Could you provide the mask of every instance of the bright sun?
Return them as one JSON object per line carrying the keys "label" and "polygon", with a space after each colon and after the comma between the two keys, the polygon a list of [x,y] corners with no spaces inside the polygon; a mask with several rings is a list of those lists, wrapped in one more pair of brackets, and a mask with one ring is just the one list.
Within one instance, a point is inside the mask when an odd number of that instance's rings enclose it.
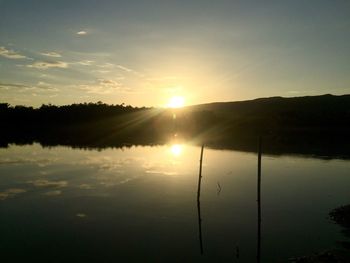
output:
{"label": "bright sun", "polygon": [[174,108],[179,108],[184,106],[184,101],[185,101],[183,97],[181,96],[173,96],[175,97],[171,97],[167,105],[167,107]]}

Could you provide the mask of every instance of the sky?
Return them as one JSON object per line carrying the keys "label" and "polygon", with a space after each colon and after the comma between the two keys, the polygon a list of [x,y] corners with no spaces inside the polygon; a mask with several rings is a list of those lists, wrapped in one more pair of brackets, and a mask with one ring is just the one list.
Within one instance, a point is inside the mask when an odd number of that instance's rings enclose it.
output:
{"label": "sky", "polygon": [[59,105],[75,103],[100,101],[111,104],[125,104],[135,106],[165,106],[171,97],[182,96],[188,105],[220,101],[233,101],[275,96],[288,97],[327,94],[350,94],[350,0],[277,0],[273,1],[225,0],[138,0],[73,0],[0,0],[0,101],[16,105],[38,106],[50,103]]}

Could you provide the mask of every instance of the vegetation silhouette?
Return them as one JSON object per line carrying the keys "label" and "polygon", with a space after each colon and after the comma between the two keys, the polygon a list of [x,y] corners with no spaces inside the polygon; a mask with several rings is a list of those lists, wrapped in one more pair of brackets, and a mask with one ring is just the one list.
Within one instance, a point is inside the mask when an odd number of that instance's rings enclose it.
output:
{"label": "vegetation silhouette", "polygon": [[281,154],[288,153],[317,155],[326,158],[335,156],[343,158],[350,158],[350,140],[348,136],[350,129],[350,95],[334,96],[328,95],[287,98],[275,97],[236,102],[222,102],[205,104],[176,109],[148,108],[144,107],[140,108],[127,105],[110,105],[100,102],[57,106],[49,104],[37,108],[22,106],[12,106],[7,103],[0,103],[1,136],[0,143],[4,148],[10,143],[25,144],[38,142],[45,146],[64,145],[75,147],[90,148],[118,147],[135,144],[147,145],[154,144],[161,144],[174,140],[184,140],[200,145],[204,143],[209,147],[241,150],[254,152],[256,148],[256,139],[259,135],[264,137],[264,153],[269,154]]}

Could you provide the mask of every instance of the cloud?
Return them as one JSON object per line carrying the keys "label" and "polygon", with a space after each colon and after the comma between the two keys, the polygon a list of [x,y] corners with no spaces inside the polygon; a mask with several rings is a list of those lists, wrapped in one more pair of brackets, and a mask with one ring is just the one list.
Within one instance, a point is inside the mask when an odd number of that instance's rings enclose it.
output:
{"label": "cloud", "polygon": [[121,90],[123,85],[113,80],[105,79],[99,79],[98,82],[99,83],[87,85],[79,85],[79,87],[80,89],[92,94],[99,94],[101,95],[106,94],[110,94],[116,91],[117,90]]}
{"label": "cloud", "polygon": [[51,68],[68,68],[68,64],[67,62],[59,61],[38,61],[32,64],[26,66],[28,67],[31,68],[41,69],[45,70]]}
{"label": "cloud", "polygon": [[29,86],[21,84],[4,83],[3,83],[0,83],[0,89],[8,90],[13,88],[22,89],[29,89],[32,87],[30,86]]}
{"label": "cloud", "polygon": [[121,65],[117,65],[117,69],[118,68],[128,73],[132,73],[142,78],[146,76],[145,75],[137,71],[127,67]]}
{"label": "cloud", "polygon": [[54,87],[51,86],[51,84],[41,81],[39,81],[37,85],[37,86],[31,88],[38,90],[54,91],[58,91],[58,89]]}
{"label": "cloud", "polygon": [[10,188],[12,189],[8,189],[2,192],[0,192],[0,200],[4,200],[10,197],[12,197],[18,194],[26,192],[26,190],[25,189],[15,188]]}
{"label": "cloud", "polygon": [[89,60],[84,60],[74,63],[77,64],[85,66],[89,66],[93,64],[92,63],[95,61]]}
{"label": "cloud", "polygon": [[5,47],[1,46],[0,49],[0,56],[7,57],[5,58],[12,59],[23,59],[27,58],[26,56],[19,54],[19,53],[12,50],[6,49]]}
{"label": "cloud", "polygon": [[61,54],[60,54],[56,52],[47,52],[45,53],[44,51],[43,53],[39,53],[42,55],[52,57],[62,57]]}
{"label": "cloud", "polygon": [[94,73],[98,73],[105,74],[112,72],[108,70],[93,70],[90,72]]}
{"label": "cloud", "polygon": [[87,35],[87,32],[85,31],[78,31],[76,34],[80,36],[85,35]]}
{"label": "cloud", "polygon": [[105,63],[103,64],[97,65],[97,67],[102,68],[104,70],[109,70],[114,69],[116,68],[128,73],[137,75],[137,76],[141,77],[145,77],[145,75],[135,70],[125,66],[119,64]]}
{"label": "cloud", "polygon": [[108,86],[119,87],[120,87],[120,84],[117,82],[112,80],[104,79],[100,79],[99,82],[100,80],[100,85]]}
{"label": "cloud", "polygon": [[132,69],[125,67],[121,65],[117,65],[118,68],[124,71],[129,72],[134,72]]}
{"label": "cloud", "polygon": [[42,81],[39,81],[37,85],[43,87],[48,87],[50,84],[47,83]]}
{"label": "cloud", "polygon": [[14,89],[20,92],[27,91],[58,91],[58,89],[53,87],[49,84],[44,82],[39,81],[37,85],[38,86],[32,86],[23,84],[11,83],[1,83],[0,81],[0,90],[14,90]]}
{"label": "cloud", "polygon": [[80,85],[80,89],[87,92],[87,93],[92,94],[97,94],[101,95],[114,93],[112,92],[114,91],[110,88],[105,88],[101,86],[95,85]]}
{"label": "cloud", "polygon": [[106,68],[110,69],[115,67],[115,65],[111,63],[105,63],[97,66],[101,68]]}

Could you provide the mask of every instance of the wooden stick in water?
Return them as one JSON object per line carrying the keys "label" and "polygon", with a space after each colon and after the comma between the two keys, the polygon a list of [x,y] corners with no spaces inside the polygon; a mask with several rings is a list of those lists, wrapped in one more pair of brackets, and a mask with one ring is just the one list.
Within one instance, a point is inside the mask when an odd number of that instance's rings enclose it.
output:
{"label": "wooden stick in water", "polygon": [[199,200],[200,196],[201,183],[202,173],[202,165],[203,157],[204,145],[202,145],[201,149],[200,158],[199,173],[198,187],[197,194],[197,200]]}

